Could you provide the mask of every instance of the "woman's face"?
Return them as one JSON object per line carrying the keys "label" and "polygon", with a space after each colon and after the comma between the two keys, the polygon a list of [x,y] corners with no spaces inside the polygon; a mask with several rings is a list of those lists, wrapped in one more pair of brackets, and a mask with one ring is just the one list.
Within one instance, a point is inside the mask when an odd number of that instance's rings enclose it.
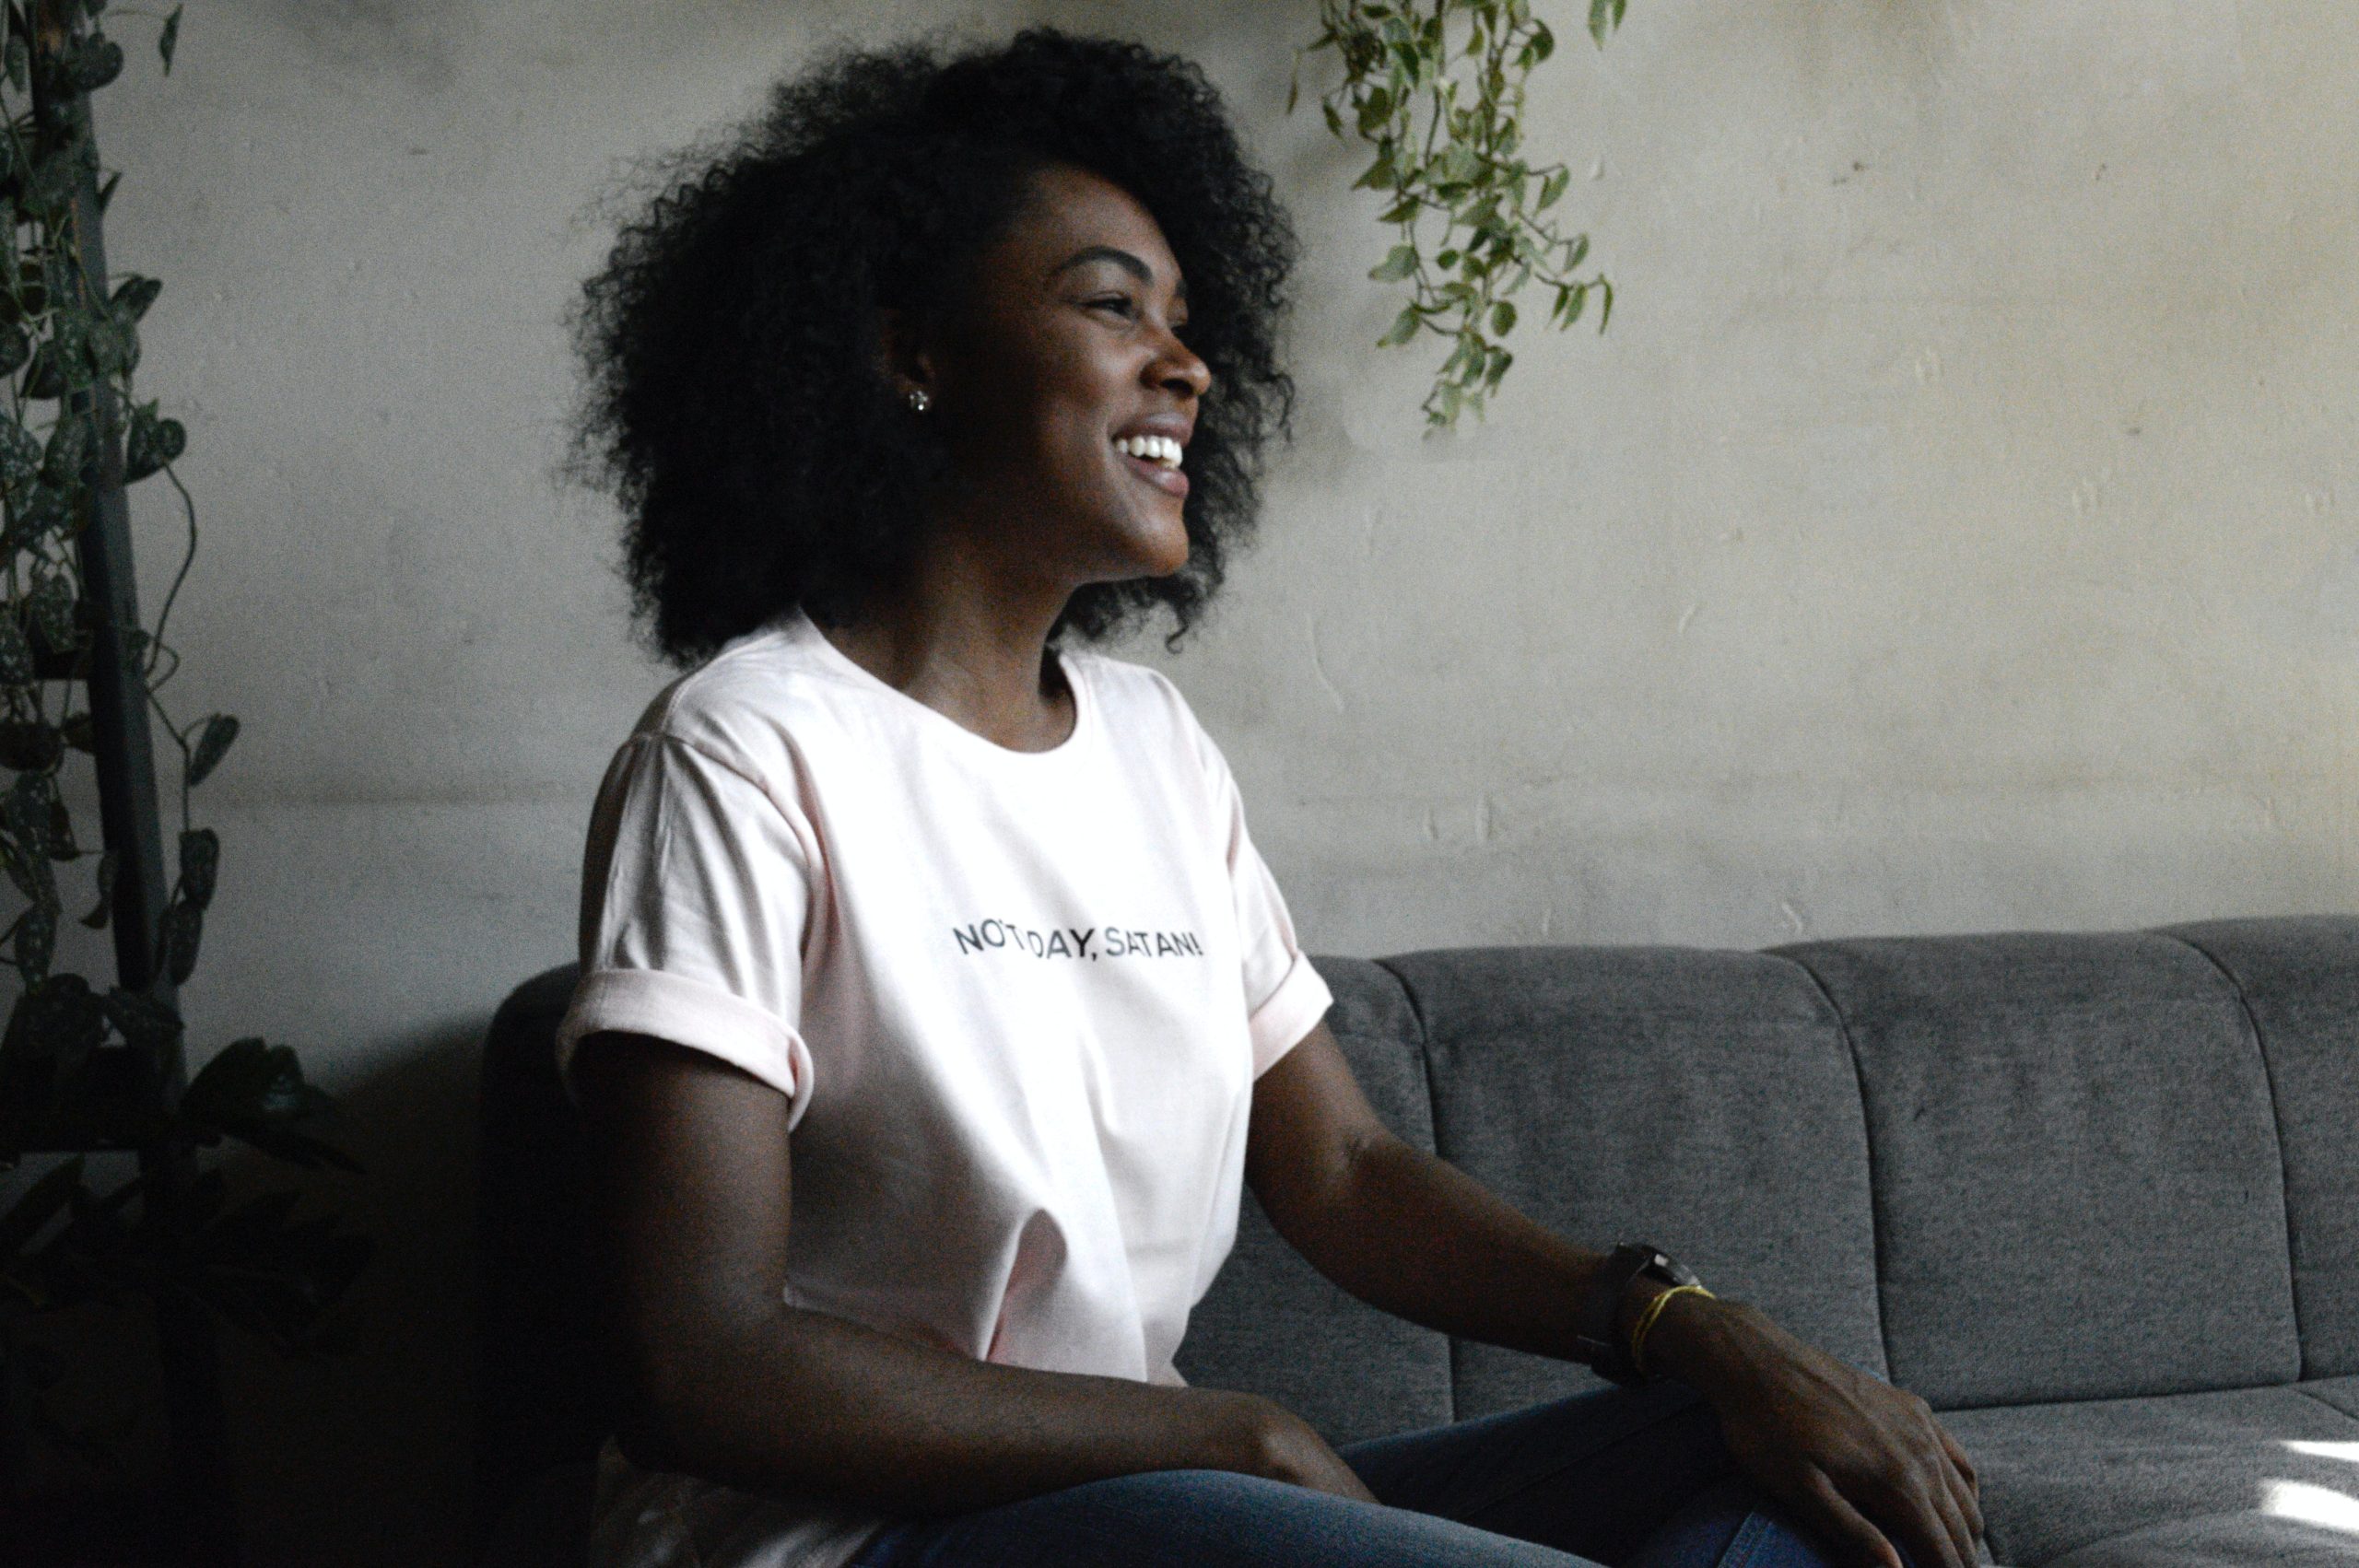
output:
{"label": "woman's face", "polygon": [[1185,449],[1211,373],[1181,340],[1188,314],[1183,281],[1159,226],[1143,205],[1120,186],[1075,167],[1058,165],[1035,176],[1033,199],[1007,233],[978,258],[965,310],[946,325],[925,360],[926,385],[951,451],[959,493],[945,497],[944,521],[972,527],[1022,569],[1037,568],[1071,584],[1168,574],[1186,564],[1185,470],[1118,449],[1124,438],[1156,435]]}

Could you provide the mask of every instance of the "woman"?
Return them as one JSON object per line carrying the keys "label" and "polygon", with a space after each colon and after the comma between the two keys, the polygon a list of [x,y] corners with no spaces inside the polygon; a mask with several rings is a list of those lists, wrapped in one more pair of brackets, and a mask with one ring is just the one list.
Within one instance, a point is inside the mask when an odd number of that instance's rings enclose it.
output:
{"label": "woman", "polygon": [[[632,1409],[602,1460],[597,1559],[607,1564],[1680,1563],[1972,1561],[1978,1526],[1972,1469],[1919,1401],[1828,1358],[1637,1249],[1602,1258],[1550,1234],[1382,1127],[1356,1089],[1221,755],[1161,674],[1085,649],[1156,610],[1189,629],[1252,515],[1258,454],[1292,397],[1273,345],[1295,241],[1200,71],[1133,45],[1037,30],[945,63],[922,46],[842,55],[783,88],[750,135],[679,170],[591,285],[581,330],[593,377],[585,439],[627,507],[628,569],[657,646],[690,671],[650,707],[602,787],[585,870],[582,979],[557,1047],[593,1145]],[[1664,1380],[1344,1450],[1264,1398],[1183,1385],[1170,1357],[1229,1246],[1247,1180],[1286,1240],[1354,1294],[1433,1328]]]}

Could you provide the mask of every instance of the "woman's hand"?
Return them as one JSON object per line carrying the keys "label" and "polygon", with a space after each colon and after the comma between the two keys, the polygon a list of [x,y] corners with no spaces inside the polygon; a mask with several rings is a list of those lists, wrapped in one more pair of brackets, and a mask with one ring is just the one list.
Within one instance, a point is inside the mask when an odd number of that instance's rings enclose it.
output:
{"label": "woman's hand", "polygon": [[1918,1568],[1973,1568],[1982,1527],[1976,1475],[1970,1461],[1923,1401],[1802,1342],[1750,1305],[1688,1295],[1669,1304],[1648,1339],[1648,1362],[1675,1370],[1714,1406],[1729,1446],[1743,1468],[1804,1523],[1848,1551],[1861,1568],[1902,1568],[1892,1542],[1904,1546]]}
{"label": "woman's hand", "polygon": [[1257,1395],[1231,1394],[1237,1457],[1225,1468],[1364,1502],[1378,1501],[1356,1472],[1308,1422],[1275,1402]]}

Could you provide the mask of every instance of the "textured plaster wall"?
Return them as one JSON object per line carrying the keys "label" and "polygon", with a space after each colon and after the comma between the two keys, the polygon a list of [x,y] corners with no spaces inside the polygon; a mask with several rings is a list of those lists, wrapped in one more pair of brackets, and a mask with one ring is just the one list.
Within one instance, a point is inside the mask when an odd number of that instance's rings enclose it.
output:
{"label": "textured plaster wall", "polygon": [[[248,730],[202,805],[228,844],[205,960],[188,995],[200,1041],[254,1032],[297,1043],[347,1103],[370,1176],[343,1194],[384,1250],[346,1324],[358,1353],[315,1368],[236,1361],[236,1424],[265,1562],[455,1562],[464,1515],[466,1216],[474,1038],[509,985],[569,953],[578,840],[597,772],[661,676],[626,640],[604,506],[551,480],[571,377],[559,316],[603,244],[579,216],[621,159],[735,116],[829,31],[878,39],[953,18],[994,34],[1033,18],[1134,35],[1202,59],[1294,208],[1307,246],[1296,341],[1299,443],[1273,462],[1263,541],[1201,640],[1169,665],[1237,764],[1259,837],[1314,949],[1362,954],[1468,942],[1661,941],[1754,945],[1802,935],[2108,925],[2354,906],[2359,599],[2353,394],[2359,390],[2359,13],[2339,0],[1641,0],[1607,53],[1589,49],[1569,0],[1543,5],[1567,45],[1540,76],[1528,141],[1575,161],[1571,196],[1620,292],[1608,334],[1518,335],[1519,360],[1489,424],[1426,443],[1414,412],[1433,357],[1370,349],[1397,304],[1362,275],[1382,248],[1354,156],[1282,102],[1310,4],[841,6],[717,0],[199,0],[169,83],[142,67],[103,106],[103,145],[129,171],[111,225],[116,263],[170,280],[148,330],[143,385],[189,422],[205,545],[178,615],[182,710],[233,709]],[[141,493],[148,603],[160,592],[170,520]]]}

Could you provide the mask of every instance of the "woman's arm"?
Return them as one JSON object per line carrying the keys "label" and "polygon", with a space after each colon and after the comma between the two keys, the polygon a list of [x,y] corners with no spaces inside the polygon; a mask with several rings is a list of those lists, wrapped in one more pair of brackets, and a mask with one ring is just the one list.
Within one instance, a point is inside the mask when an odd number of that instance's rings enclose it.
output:
{"label": "woman's arm", "polygon": [[[1574,1320],[1601,1255],[1572,1245],[1521,1214],[1459,1170],[1393,1136],[1365,1100],[1333,1036],[1322,1023],[1256,1082],[1247,1153],[1247,1178],[1279,1233],[1325,1276],[1359,1299],[1437,1331],[1562,1359],[1576,1359]],[[1896,1390],[1792,1338],[1752,1306],[1688,1294],[1664,1307],[1645,1345],[1647,1363],[1687,1381],[1713,1403],[1733,1452],[1755,1478],[1866,1562],[1899,1568],[1884,1531],[1904,1543],[1920,1568],[1968,1568],[1981,1527],[1971,1465],[1918,1397]],[[1662,1287],[1650,1284],[1627,1303],[1622,1331]]]}
{"label": "woman's arm", "polygon": [[626,1364],[627,1410],[618,1441],[633,1462],[767,1493],[787,1492],[898,1516],[971,1510],[1113,1475],[1175,1468],[1214,1468],[1257,1474],[1367,1499],[1367,1491],[1307,1425],[1256,1396],[996,1365],[783,1304],[791,1177],[784,1098],[775,1089],[707,1054],[644,1036],[607,1033],[583,1039],[572,1067],[593,1153],[594,1196]]}

